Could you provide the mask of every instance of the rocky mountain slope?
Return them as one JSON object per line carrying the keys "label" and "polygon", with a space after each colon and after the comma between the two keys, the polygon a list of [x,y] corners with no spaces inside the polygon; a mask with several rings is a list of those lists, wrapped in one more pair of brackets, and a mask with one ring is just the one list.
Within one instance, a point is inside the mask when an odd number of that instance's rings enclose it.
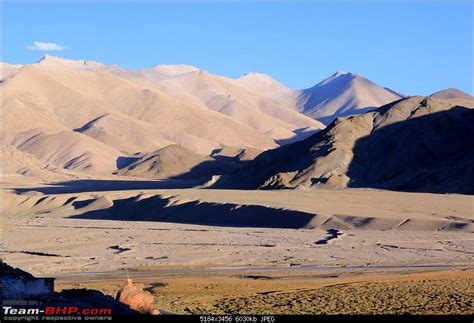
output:
{"label": "rocky mountain slope", "polygon": [[309,188],[320,187],[336,188],[357,187],[378,188],[405,191],[413,191],[463,193],[474,193],[474,157],[473,153],[474,141],[474,102],[466,100],[444,100],[418,96],[399,100],[375,110],[361,115],[338,119],[327,128],[303,141],[288,145],[262,153],[245,168],[232,175],[221,177],[212,187],[255,189]]}

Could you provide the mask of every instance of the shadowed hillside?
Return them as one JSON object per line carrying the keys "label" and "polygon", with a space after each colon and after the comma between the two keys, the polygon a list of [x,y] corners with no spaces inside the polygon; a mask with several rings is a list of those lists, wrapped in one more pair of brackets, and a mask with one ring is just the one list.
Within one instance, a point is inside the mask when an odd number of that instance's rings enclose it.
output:
{"label": "shadowed hillside", "polygon": [[374,131],[370,135],[357,140],[354,149],[355,157],[349,167],[347,174],[351,179],[347,187],[367,187],[406,191],[418,191],[444,193],[474,193],[474,110],[463,107],[457,106],[451,109],[395,123]]}
{"label": "shadowed hillside", "polygon": [[406,98],[362,115],[336,120],[326,129],[303,141],[266,152],[259,156],[244,169],[230,176],[224,176],[212,186],[216,188],[264,189],[325,187],[332,188],[359,187],[443,193],[474,193],[473,151],[474,147],[474,110],[461,104],[469,106],[469,102],[461,100],[439,100],[421,97]]}
{"label": "shadowed hillside", "polygon": [[[171,198],[166,198],[159,195],[143,198],[136,196],[114,201],[110,207],[93,210],[71,217],[83,219],[102,219],[126,221],[151,221],[192,224],[222,226],[262,227],[281,228],[302,228],[309,224],[315,216],[314,214],[292,210],[288,210],[256,205],[240,205],[229,203],[212,203],[200,201],[187,201],[173,202]],[[82,201],[74,207],[81,208],[87,206],[87,202]],[[91,199],[90,203],[95,202]]]}

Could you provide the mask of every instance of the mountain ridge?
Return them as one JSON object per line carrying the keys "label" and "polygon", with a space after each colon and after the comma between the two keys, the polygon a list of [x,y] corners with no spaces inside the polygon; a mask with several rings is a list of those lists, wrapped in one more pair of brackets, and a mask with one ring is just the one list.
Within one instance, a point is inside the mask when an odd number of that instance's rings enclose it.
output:
{"label": "mountain ridge", "polygon": [[474,175],[474,160],[471,149],[474,145],[474,130],[471,125],[474,120],[474,102],[465,100],[447,100],[416,96],[395,101],[380,108],[360,115],[342,118],[333,121],[327,128],[304,140],[264,152],[252,161],[243,169],[232,175],[224,176],[210,184],[210,188],[253,189],[308,189],[320,187],[338,189],[350,187],[359,187],[408,191],[472,194],[474,190],[472,179]]}
{"label": "mountain ridge", "polygon": [[[122,168],[124,161],[158,152],[165,147],[175,147],[172,154],[156,153],[172,160],[162,164],[173,165],[172,161],[188,149],[193,152],[194,160],[211,161],[213,166],[220,166],[214,159],[231,161],[229,167],[241,167],[240,158],[246,158],[245,166],[257,155],[270,156],[274,153],[259,152],[303,141],[321,132],[321,136],[326,133],[323,124],[298,112],[297,92],[286,87],[266,74],[251,72],[234,79],[216,75],[190,65],[157,65],[151,69],[132,71],[117,66],[91,61],[65,59],[47,55],[37,63],[26,65],[4,65],[7,73],[2,82],[4,114],[2,140],[3,149],[13,160],[8,167],[25,174],[35,172],[25,170],[24,161],[30,155],[38,160],[29,164],[33,168],[42,162],[46,171],[53,168],[79,172],[109,174]],[[374,87],[386,99],[387,92],[392,99],[399,96],[395,91],[382,88],[357,74],[339,71],[309,89],[304,103],[342,103],[327,109],[329,121],[347,114],[366,112],[373,115],[383,110],[364,106],[357,96]],[[460,91],[449,89],[433,94],[432,102],[448,104],[454,99],[435,99],[441,94],[449,97],[459,95]],[[289,174],[282,177],[293,178],[287,183],[280,178],[268,179],[266,186],[300,183]],[[350,142],[354,132],[365,131],[355,125],[353,130],[346,129],[343,136]],[[316,96],[325,86],[328,96],[326,101]],[[64,149],[57,144],[65,137],[69,141]],[[193,160],[182,160],[183,169],[193,164]],[[398,98],[392,104],[397,104],[405,99]],[[349,161],[343,153],[340,158]],[[293,171],[298,174],[300,170],[296,167]],[[212,155],[221,150],[222,155]],[[345,150],[353,149],[349,144]],[[354,105],[362,106],[355,110]],[[213,170],[206,170],[207,175]],[[221,175],[228,172],[219,171]]]}

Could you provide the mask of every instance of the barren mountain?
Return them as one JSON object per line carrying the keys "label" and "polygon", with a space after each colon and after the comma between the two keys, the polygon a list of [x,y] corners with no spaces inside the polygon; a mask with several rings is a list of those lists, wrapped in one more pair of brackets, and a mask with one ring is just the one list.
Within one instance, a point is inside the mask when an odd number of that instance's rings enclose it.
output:
{"label": "barren mountain", "polygon": [[464,92],[454,88],[449,88],[447,89],[441,90],[434,93],[433,93],[430,97],[438,99],[457,99],[474,100],[474,97]]}
{"label": "barren mountain", "polygon": [[17,149],[11,145],[2,142],[0,148],[1,146],[0,171],[1,175],[16,175],[16,174],[32,176],[39,176],[43,175],[47,170],[43,170],[44,164],[35,158],[34,156]]}
{"label": "barren mountain", "polygon": [[329,127],[305,140],[262,153],[245,168],[230,176],[223,176],[213,187],[256,189],[299,188],[308,188],[320,186],[334,188],[357,187],[367,187],[406,191],[474,193],[474,157],[471,150],[474,145],[474,105],[472,101],[462,100],[442,100],[418,96],[400,100],[361,115],[339,119]]}
{"label": "barren mountain", "polygon": [[[259,170],[248,186],[263,187],[329,185],[341,187],[363,183],[355,180],[358,175],[349,174],[350,162],[360,157],[353,150],[355,141],[379,132],[380,125],[370,123],[370,118],[379,115],[383,109],[357,118],[339,122],[319,134],[313,135],[325,127],[321,123],[297,111],[329,121],[338,116],[357,114],[401,97],[397,93],[380,87],[358,75],[350,73],[337,73],[310,89],[299,91],[289,89],[265,74],[249,73],[237,79],[222,77],[189,65],[160,65],[140,71],[130,71],[115,65],[106,65],[98,62],[72,60],[48,56],[37,63],[25,66],[2,64],[3,116],[2,143],[4,152],[12,159],[5,163],[8,169],[24,174],[62,169],[66,171],[111,174],[121,168],[118,174],[151,178],[187,177],[199,177],[224,174],[241,167],[261,152],[313,136],[304,142],[263,154],[250,164],[254,168],[275,153],[279,156],[267,169]],[[283,153],[306,145],[316,138],[321,138],[309,152],[296,150],[292,162],[285,164],[283,175],[278,168],[288,157]],[[456,101],[427,99],[434,113]],[[435,93],[433,97],[467,96],[456,90],[450,89]],[[420,103],[414,98],[392,105],[395,110],[406,105],[414,109]],[[315,158],[316,152],[321,153],[324,145],[330,150],[327,156]],[[432,143],[418,142],[424,147],[431,147]],[[412,120],[415,116],[411,116],[397,122]],[[32,163],[24,163],[29,158],[35,159]]]}
{"label": "barren mountain", "polygon": [[158,147],[164,147],[174,143],[169,139],[167,139],[162,136],[158,136],[154,128],[153,124],[121,114],[107,114],[101,116],[74,130],[97,140],[109,146],[128,154],[134,154],[140,152],[147,152],[152,151]]}
{"label": "barren mountain", "polygon": [[[37,63],[23,66],[2,64],[3,75],[9,75],[2,84],[3,98],[3,140],[6,145],[28,140],[25,136],[33,132],[56,135],[74,131],[85,135],[123,155],[151,152],[172,144],[178,144],[197,153],[207,155],[216,149],[226,146],[264,150],[304,137],[324,127],[321,123],[295,111],[285,101],[291,92],[269,78],[259,74],[236,80],[220,77],[187,65],[160,65],[148,70],[138,71],[129,71],[114,65],[106,65],[98,62],[70,60],[47,55]],[[82,137],[69,134],[67,139],[83,141]],[[274,87],[273,95],[265,95],[260,92]],[[274,94],[281,90],[285,99],[277,100]],[[88,151],[75,151],[74,158],[84,155]],[[76,148],[85,146],[77,142]],[[87,169],[94,169],[93,164]]]}
{"label": "barren mountain", "polygon": [[60,168],[69,169],[73,169],[96,173],[109,174],[116,169],[116,160],[122,153],[102,143],[82,134],[70,131],[66,131],[50,134],[34,131],[24,133],[16,138],[11,144],[17,148],[34,156],[39,160],[43,161],[47,165],[53,165]]}
{"label": "barren mountain", "polygon": [[257,92],[269,97],[277,101],[284,102],[290,102],[294,100],[295,95],[294,91],[284,86],[284,85],[265,74],[253,72],[251,72],[243,75],[235,80],[235,83],[251,91]]}
{"label": "barren mountain", "polygon": [[0,79],[4,79],[11,75],[17,71],[22,67],[22,65],[16,64],[11,64],[0,62]]}
{"label": "barren mountain", "polygon": [[221,113],[244,125],[249,126],[260,132],[265,133],[275,128],[284,129],[286,137],[282,138],[278,136],[272,138],[278,140],[298,137],[299,129],[306,128],[317,130],[325,127],[320,122],[295,111],[292,92],[276,81],[265,75],[256,73],[250,73],[236,80],[212,74],[206,71],[187,65],[159,65],[153,68],[131,73],[121,70],[111,70],[115,75],[138,82],[143,85],[159,91],[189,105],[200,107]]}
{"label": "barren mountain", "polygon": [[297,95],[297,106],[298,110],[309,116],[317,119],[326,124],[330,124],[337,117],[359,114],[401,98],[401,95],[386,88],[381,87],[359,75],[351,73],[346,73],[338,71],[338,72],[314,86],[310,88],[300,91]]}
{"label": "barren mountain", "polygon": [[[172,144],[178,144],[205,155],[223,146],[248,147],[265,150],[277,146],[273,138],[257,129],[267,129],[277,125],[285,126],[290,136],[297,136],[296,130],[305,126],[311,128],[317,122],[286,107],[281,114],[284,120],[286,112],[295,117],[291,124],[256,110],[243,112],[249,116],[248,124],[193,102],[174,98],[155,87],[146,87],[142,83],[120,77],[109,72],[120,68],[94,62],[69,60],[47,56],[37,63],[16,68],[2,84],[3,98],[3,126],[2,139],[5,144],[16,148],[32,139],[36,146],[42,146],[41,151],[31,145],[22,145],[22,151],[26,150],[45,162],[51,161],[58,167],[109,170],[116,162],[113,156],[124,156],[153,151]],[[160,67],[156,68],[166,79],[189,71],[190,67],[171,68]],[[58,151],[59,157],[55,158],[53,149],[60,148],[54,143],[61,138],[75,141],[67,143],[67,147],[74,148],[74,152]],[[84,168],[69,162],[76,158],[82,161],[83,156],[87,156]],[[39,133],[43,134],[33,140],[33,136]],[[85,144],[88,136],[92,139]],[[53,145],[50,149],[44,145]],[[98,146],[107,148],[94,149]],[[92,152],[85,149],[91,147]]]}
{"label": "barren mountain", "polygon": [[205,178],[217,174],[222,174],[226,169],[226,165],[217,161],[213,158],[197,154],[188,149],[178,145],[170,145],[156,151],[145,155],[125,168],[121,169],[118,173],[120,175],[140,177],[145,178],[162,179],[171,178],[194,179]]}
{"label": "barren mountain", "polygon": [[262,152],[261,150],[253,148],[246,148],[236,147],[224,146],[224,147],[214,150],[211,155],[213,157],[216,159],[227,159],[239,161],[245,161],[252,160]]}

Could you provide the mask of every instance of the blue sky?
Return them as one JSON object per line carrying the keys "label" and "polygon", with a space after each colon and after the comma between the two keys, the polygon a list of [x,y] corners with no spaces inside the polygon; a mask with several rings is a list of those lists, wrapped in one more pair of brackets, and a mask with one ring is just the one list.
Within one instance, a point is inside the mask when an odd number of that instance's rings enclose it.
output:
{"label": "blue sky", "polygon": [[[214,2],[182,2],[177,4],[147,1],[139,3],[88,1],[73,4],[57,2],[46,3],[9,1],[3,4],[3,61],[10,63],[31,63],[40,59],[45,53],[75,59],[95,60],[135,69],[149,67],[159,64],[191,64],[217,74],[236,77],[249,71],[264,72],[292,88],[308,88],[338,70],[349,71],[363,75],[379,84],[407,94],[427,95],[442,88],[455,87],[472,94],[473,56],[473,3],[469,1],[427,1],[378,3],[374,2],[239,2],[232,3]],[[53,45],[33,44],[34,42],[53,43],[62,46],[64,50],[44,51],[33,47],[62,49]]]}

